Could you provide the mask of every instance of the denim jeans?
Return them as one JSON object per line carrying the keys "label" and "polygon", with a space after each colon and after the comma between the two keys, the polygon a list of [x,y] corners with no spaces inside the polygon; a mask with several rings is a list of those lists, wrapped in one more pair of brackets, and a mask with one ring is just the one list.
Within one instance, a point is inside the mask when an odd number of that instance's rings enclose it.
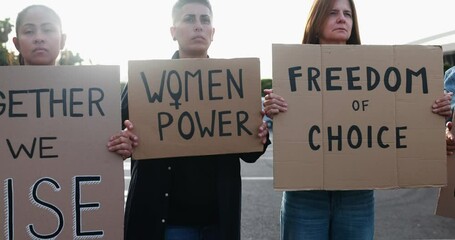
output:
{"label": "denim jeans", "polygon": [[282,201],[281,214],[281,240],[302,240],[306,239],[313,240],[337,240],[341,239],[356,240],[372,240],[374,235],[374,195],[372,190],[364,190],[360,191],[292,191],[284,192]]}
{"label": "denim jeans", "polygon": [[198,227],[178,226],[167,226],[165,234],[165,239],[168,240],[217,240],[218,238],[218,228],[215,224],[211,226]]}

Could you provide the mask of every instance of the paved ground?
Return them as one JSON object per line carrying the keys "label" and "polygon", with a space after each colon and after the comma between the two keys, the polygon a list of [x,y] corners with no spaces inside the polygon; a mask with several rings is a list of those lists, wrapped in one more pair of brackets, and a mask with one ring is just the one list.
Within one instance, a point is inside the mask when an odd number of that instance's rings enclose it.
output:
{"label": "paved ground", "polygon": [[[375,190],[376,208],[375,239],[381,240],[422,239],[455,239],[455,219],[446,218],[434,215],[437,199],[438,189],[430,188],[421,188],[417,189],[383,190]],[[242,240],[275,240],[279,239],[279,212],[282,192],[273,191],[273,160],[272,156],[273,144],[262,157],[255,164],[250,164],[242,163],[243,192],[242,211]],[[127,189],[129,182],[129,162],[125,161],[125,181]]]}

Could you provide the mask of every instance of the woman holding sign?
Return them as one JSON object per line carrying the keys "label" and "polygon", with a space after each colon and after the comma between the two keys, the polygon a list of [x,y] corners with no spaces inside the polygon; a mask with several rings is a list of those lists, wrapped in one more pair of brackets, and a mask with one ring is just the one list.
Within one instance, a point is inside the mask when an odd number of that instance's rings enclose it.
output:
{"label": "woman holding sign", "polygon": [[[323,191],[309,190],[307,191],[287,191],[283,193],[281,213],[281,239],[285,240],[294,239],[374,239],[374,195],[372,190],[330,191]],[[304,33],[303,44],[361,44],[358,27],[356,9],[353,0],[315,0],[311,9]],[[266,95],[264,103],[266,114],[271,117],[287,111],[288,106],[284,98],[278,95],[274,94],[272,90],[265,90]],[[436,101],[433,106],[433,112],[446,116],[450,113],[450,101],[451,95],[447,95]]]}
{"label": "woman holding sign", "polygon": [[[125,212],[125,239],[137,240],[144,239],[221,239],[231,240],[240,239],[240,209],[241,197],[240,158],[247,162],[255,162],[264,152],[256,153],[184,157],[147,160],[132,160],[132,175]],[[172,38],[178,42],[179,50],[173,55],[172,59],[187,58],[208,58],[207,52],[211,44],[215,30],[212,25],[212,12],[210,3],[206,0],[179,0],[174,6],[172,11],[173,23],[171,30]],[[131,156],[133,149],[138,143],[138,139],[131,131],[133,127],[132,122],[125,120],[125,130],[121,133],[113,136],[108,144],[109,150],[117,153],[125,158]],[[259,128],[258,140],[264,144],[264,151],[269,143],[267,126],[263,122]],[[124,89],[122,99],[122,119],[128,119],[127,89]]]}

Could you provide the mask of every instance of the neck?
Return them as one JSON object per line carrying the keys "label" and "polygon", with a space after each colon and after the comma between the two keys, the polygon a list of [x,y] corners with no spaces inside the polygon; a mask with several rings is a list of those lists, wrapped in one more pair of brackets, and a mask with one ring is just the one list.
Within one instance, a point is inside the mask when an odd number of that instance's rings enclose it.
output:
{"label": "neck", "polygon": [[206,51],[202,52],[185,52],[181,50],[179,50],[179,54],[180,58],[207,58],[207,53]]}
{"label": "neck", "polygon": [[56,64],[56,62],[55,61],[47,64],[32,64],[25,61],[24,61],[23,65],[34,66],[34,65],[37,66],[55,66]]}
{"label": "neck", "polygon": [[321,39],[320,42],[320,44],[335,44],[333,45],[338,44],[346,44],[347,41],[326,41]]}

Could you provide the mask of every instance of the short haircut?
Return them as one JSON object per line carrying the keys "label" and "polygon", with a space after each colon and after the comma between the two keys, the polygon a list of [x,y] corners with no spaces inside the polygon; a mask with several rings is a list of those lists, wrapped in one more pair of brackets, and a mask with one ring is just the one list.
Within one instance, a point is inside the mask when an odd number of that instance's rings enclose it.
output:
{"label": "short haircut", "polygon": [[177,15],[184,5],[192,3],[197,3],[201,4],[205,6],[210,10],[210,14],[213,15],[212,10],[211,4],[210,4],[209,0],[178,0],[174,5],[172,9],[172,15],[173,23],[177,22],[176,21]]}

